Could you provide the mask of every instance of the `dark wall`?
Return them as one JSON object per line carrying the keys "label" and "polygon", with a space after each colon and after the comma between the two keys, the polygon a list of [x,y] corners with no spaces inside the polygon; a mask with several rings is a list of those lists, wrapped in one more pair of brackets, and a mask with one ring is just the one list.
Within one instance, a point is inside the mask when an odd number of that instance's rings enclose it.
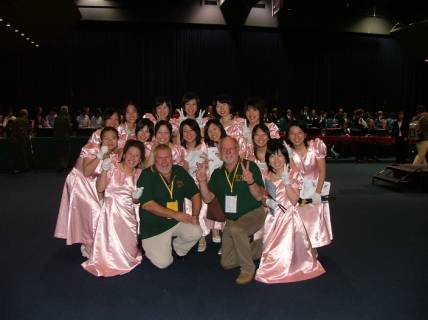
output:
{"label": "dark wall", "polygon": [[128,100],[133,100],[146,109],[152,108],[155,95],[169,95],[177,106],[183,93],[188,90],[200,93],[204,105],[210,102],[214,95],[221,92],[229,93],[239,106],[246,95],[261,95],[273,106],[297,108],[306,105],[327,109],[341,107],[350,108],[361,107],[376,110],[382,106],[387,110],[403,108],[413,110],[417,103],[428,103],[428,95],[424,87],[428,80],[428,67],[407,57],[393,38],[333,33],[329,34],[306,32],[251,29],[232,31],[227,29],[190,26],[176,26],[105,24],[85,24],[65,38],[19,55],[2,57],[1,66],[1,88],[0,103],[3,109],[25,105],[33,106],[42,105],[47,107],[67,104],[79,109],[84,104],[94,106],[122,106]]}

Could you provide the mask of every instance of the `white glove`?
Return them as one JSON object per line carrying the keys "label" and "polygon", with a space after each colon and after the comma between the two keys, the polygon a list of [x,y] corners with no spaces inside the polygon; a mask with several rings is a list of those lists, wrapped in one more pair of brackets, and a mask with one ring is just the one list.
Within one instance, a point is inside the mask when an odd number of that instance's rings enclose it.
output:
{"label": "white glove", "polygon": [[283,144],[287,150],[290,160],[293,156],[294,151],[293,150],[284,140],[283,143]]}
{"label": "white glove", "polygon": [[311,197],[312,201],[312,204],[317,204],[321,203],[321,194],[319,193],[314,193]]}
{"label": "white glove", "polygon": [[273,210],[276,210],[278,208],[278,204],[274,199],[268,198],[265,203],[267,207]]}
{"label": "white glove", "polygon": [[184,112],[182,108],[181,108],[177,110],[179,114],[179,120],[178,118],[179,124],[183,121],[187,119],[187,118],[184,114]]}
{"label": "white glove", "polygon": [[99,151],[96,155],[97,158],[101,160],[103,160],[104,156],[108,151],[108,147],[106,146],[102,146]]}
{"label": "white glove", "polygon": [[203,117],[205,113],[205,111],[204,110],[200,110],[198,116],[197,115],[196,120],[200,128],[203,128],[204,124],[203,126]]}
{"label": "white glove", "polygon": [[138,199],[142,196],[144,188],[145,187],[139,187],[141,188],[136,188],[132,193],[132,198],[134,199]]}
{"label": "white glove", "polygon": [[286,186],[290,184],[289,179],[288,166],[284,166],[284,168],[281,179],[282,179],[283,182]]}
{"label": "white glove", "polygon": [[111,165],[112,161],[111,158],[107,158],[102,161],[101,167],[103,171],[109,171],[111,169]]}
{"label": "white glove", "polygon": [[252,144],[252,130],[248,127],[246,123],[244,123],[242,127],[243,131],[243,136],[247,141],[250,144]]}

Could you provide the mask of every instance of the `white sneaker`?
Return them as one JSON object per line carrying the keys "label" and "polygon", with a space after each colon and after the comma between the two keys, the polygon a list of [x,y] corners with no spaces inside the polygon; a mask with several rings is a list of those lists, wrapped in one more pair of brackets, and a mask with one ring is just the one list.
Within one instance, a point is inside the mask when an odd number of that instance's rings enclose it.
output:
{"label": "white sneaker", "polygon": [[222,249],[220,248],[218,252],[218,255],[222,255]]}
{"label": "white sneaker", "polygon": [[205,251],[207,246],[206,242],[205,237],[203,237],[199,240],[198,245],[197,252],[203,252]]}
{"label": "white sneaker", "polygon": [[217,230],[213,230],[212,233],[212,242],[217,243],[221,243],[221,239],[220,232]]}

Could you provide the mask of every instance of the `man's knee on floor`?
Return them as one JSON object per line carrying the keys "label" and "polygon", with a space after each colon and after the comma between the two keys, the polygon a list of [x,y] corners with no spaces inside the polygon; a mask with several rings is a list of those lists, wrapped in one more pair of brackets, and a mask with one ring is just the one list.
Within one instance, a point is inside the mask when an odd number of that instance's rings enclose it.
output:
{"label": "man's knee on floor", "polygon": [[159,258],[160,257],[154,258],[152,258],[148,257],[148,258],[151,262],[154,265],[158,268],[160,269],[164,269],[168,267],[172,264],[173,260],[172,255],[171,257]]}

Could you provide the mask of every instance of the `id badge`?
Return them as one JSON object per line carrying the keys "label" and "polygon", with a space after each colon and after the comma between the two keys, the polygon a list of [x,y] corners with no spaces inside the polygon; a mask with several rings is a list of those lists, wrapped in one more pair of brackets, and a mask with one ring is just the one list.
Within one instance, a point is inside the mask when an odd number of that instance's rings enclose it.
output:
{"label": "id badge", "polygon": [[232,196],[226,195],[225,198],[225,212],[230,213],[237,213],[237,196]]}
{"label": "id badge", "polygon": [[167,206],[166,207],[171,210],[177,212],[178,212],[178,202],[176,199],[175,201],[171,201],[167,202]]}

